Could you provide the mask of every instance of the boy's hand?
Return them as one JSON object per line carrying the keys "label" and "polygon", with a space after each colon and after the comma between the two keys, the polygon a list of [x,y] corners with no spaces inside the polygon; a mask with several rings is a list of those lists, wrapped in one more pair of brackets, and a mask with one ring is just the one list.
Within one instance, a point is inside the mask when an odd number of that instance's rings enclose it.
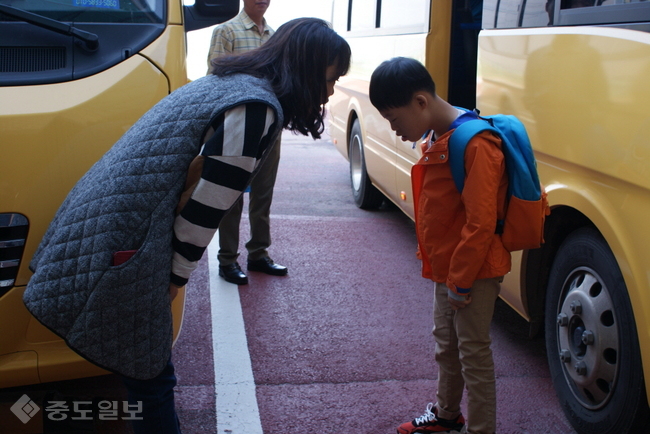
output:
{"label": "boy's hand", "polygon": [[451,306],[452,310],[456,310],[461,309],[465,307],[471,303],[471,295],[467,295],[464,300],[459,300],[455,298],[448,296],[448,300]]}

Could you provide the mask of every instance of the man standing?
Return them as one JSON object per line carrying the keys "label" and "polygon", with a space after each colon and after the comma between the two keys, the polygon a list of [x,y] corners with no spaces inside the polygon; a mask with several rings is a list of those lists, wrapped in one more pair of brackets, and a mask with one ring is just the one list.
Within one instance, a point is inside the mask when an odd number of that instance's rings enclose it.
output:
{"label": "man standing", "polygon": [[[245,245],[248,252],[247,270],[257,271],[272,275],[283,276],[287,274],[287,268],[275,263],[269,256],[267,250],[271,243],[270,230],[270,209],[280,156],[280,137],[250,185],[249,202],[249,215],[251,238]],[[271,0],[243,0],[244,8],[236,17],[216,27],[212,36],[208,57],[208,73],[212,72],[211,60],[221,56],[245,52],[259,47],[270,38],[274,31],[266,22],[264,15]],[[243,198],[240,198],[222,220],[219,229],[219,275],[229,282],[240,285],[248,283],[248,278],[237,262],[239,243],[239,228],[243,206]]]}

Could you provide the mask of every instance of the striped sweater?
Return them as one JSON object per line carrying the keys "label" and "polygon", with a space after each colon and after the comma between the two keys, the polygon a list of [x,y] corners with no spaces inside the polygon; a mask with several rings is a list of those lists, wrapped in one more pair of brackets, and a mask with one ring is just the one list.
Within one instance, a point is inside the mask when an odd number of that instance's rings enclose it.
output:
{"label": "striped sweater", "polygon": [[214,119],[198,158],[191,164],[185,191],[178,208],[179,214],[175,220],[173,241],[174,255],[172,269],[171,282],[179,286],[184,285],[187,281],[217,229],[222,218],[243,192],[252,178],[252,173],[259,164],[262,153],[269,145],[270,136],[269,131],[275,120],[274,113],[270,106],[260,103],[248,103],[231,109]]}

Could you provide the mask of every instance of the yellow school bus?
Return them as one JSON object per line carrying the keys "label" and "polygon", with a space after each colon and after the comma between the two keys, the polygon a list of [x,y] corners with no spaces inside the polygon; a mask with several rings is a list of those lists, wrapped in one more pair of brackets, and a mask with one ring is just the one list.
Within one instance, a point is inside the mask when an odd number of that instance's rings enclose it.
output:
{"label": "yellow school bus", "polygon": [[346,37],[353,50],[353,65],[349,76],[341,79],[330,101],[330,133],[337,148],[349,160],[352,190],[357,206],[372,209],[388,198],[413,219],[409,168],[420,158],[419,148],[397,138],[367,99],[369,75],[381,61],[397,56],[415,57],[427,67],[436,82],[440,95],[454,105],[480,109],[482,114],[515,114],[525,123],[538,160],[538,168],[552,208],[545,230],[546,243],[539,249],[513,253],[513,269],[504,282],[500,296],[530,323],[531,334],[545,333],[549,367],[558,398],[570,422],[579,433],[649,433],[650,340],[650,228],[643,222],[650,214],[650,115],[644,104],[650,99],[650,2],[622,0],[353,0],[334,0],[334,28]]}
{"label": "yellow school bus", "polygon": [[[0,0],[0,359],[0,388],[75,378],[106,373],[70,350],[63,341],[44,327],[28,313],[22,302],[22,296],[31,274],[28,267],[31,258],[54,214],[74,184],[148,109],[175,89],[187,83],[185,32],[222,22],[234,16],[239,8],[239,0],[198,1],[193,5],[184,6],[180,0],[18,0]],[[179,332],[183,314],[184,295],[182,291],[173,303],[175,337]]]}

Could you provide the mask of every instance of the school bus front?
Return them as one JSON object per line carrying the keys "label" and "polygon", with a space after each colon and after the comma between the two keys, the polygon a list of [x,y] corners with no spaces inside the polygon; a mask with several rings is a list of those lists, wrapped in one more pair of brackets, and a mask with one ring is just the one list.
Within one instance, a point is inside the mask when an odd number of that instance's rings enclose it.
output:
{"label": "school bus front", "polygon": [[[70,350],[61,339],[45,328],[29,314],[22,302],[22,295],[31,275],[29,261],[54,214],[74,184],[148,109],[175,89],[187,83],[184,14],[183,6],[179,0],[154,0],[146,2],[123,0],[81,0],[65,3],[54,3],[42,0],[26,0],[18,3],[0,0],[0,160],[2,164],[0,175],[0,331],[0,388],[87,376],[105,373]],[[239,5],[237,1],[226,0],[212,6],[216,11],[206,25],[227,19],[235,14]],[[175,336],[179,333],[185,297],[182,292],[173,304]],[[58,24],[65,23],[66,32]],[[193,23],[195,29],[202,24]]]}

